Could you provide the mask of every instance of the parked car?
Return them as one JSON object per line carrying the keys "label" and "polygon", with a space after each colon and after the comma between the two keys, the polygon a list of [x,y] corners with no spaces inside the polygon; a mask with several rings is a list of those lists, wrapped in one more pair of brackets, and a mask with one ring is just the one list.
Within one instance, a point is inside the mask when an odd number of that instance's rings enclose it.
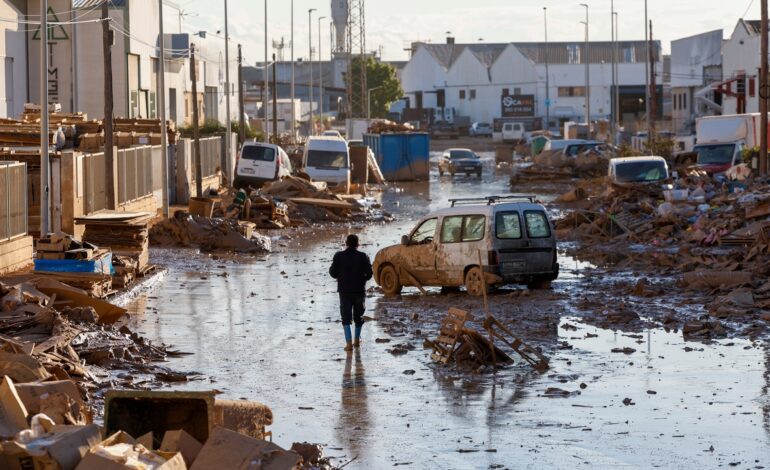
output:
{"label": "parked car", "polygon": [[493,134],[493,130],[492,126],[488,123],[478,122],[474,122],[471,126],[469,132],[470,136],[475,136],[473,137],[480,136],[491,137]]}
{"label": "parked car", "polygon": [[608,176],[611,183],[619,184],[640,183],[649,183],[662,181],[669,178],[669,171],[667,163],[664,158],[657,156],[641,156],[639,157],[615,158],[610,160],[609,165]]}
{"label": "parked car", "polygon": [[457,139],[459,136],[459,132],[456,126],[448,122],[444,121],[436,121],[435,123],[429,126],[430,137],[436,139],[444,138],[453,139]]}
{"label": "parked car", "polygon": [[341,134],[338,130],[325,130],[322,135],[328,137],[335,137],[341,139],[343,138]]}
{"label": "parked car", "polygon": [[290,158],[282,148],[276,145],[257,142],[245,142],[239,153],[234,181],[234,187],[239,188],[249,186],[260,187],[264,182],[274,181],[292,174],[293,170]]}
{"label": "parked car", "polygon": [[502,138],[504,142],[509,143],[515,143],[517,144],[526,141],[527,137],[526,131],[523,123],[515,122],[504,122],[502,126]]}
{"label": "parked car", "polygon": [[596,148],[600,148],[606,146],[606,144],[602,142],[594,141],[589,141],[581,143],[572,144],[565,147],[563,151],[563,155],[569,157],[574,157],[588,150]]}
{"label": "parked car", "polygon": [[452,148],[445,151],[438,163],[439,176],[443,176],[445,172],[453,176],[457,173],[464,173],[469,176],[475,174],[480,177],[482,173],[482,165],[479,156],[469,149]]}
{"label": "parked car", "polygon": [[564,148],[570,145],[577,144],[585,143],[589,141],[581,139],[557,139],[551,138],[546,144],[543,150],[545,151],[564,150]]}
{"label": "parked car", "polygon": [[384,248],[377,253],[373,265],[374,279],[387,295],[398,295],[404,286],[418,286],[465,287],[469,294],[476,296],[483,295],[485,286],[489,287],[522,282],[533,288],[549,288],[551,281],[558,277],[559,269],[553,226],[544,207],[536,203],[534,196],[511,195],[502,197],[494,196],[479,198],[450,200],[453,206],[430,214],[420,220],[409,234],[402,237],[401,244]]}
{"label": "parked car", "polygon": [[337,137],[321,136],[311,136],[306,143],[303,155],[303,164],[304,170],[313,180],[326,182],[331,190],[344,193],[349,193],[351,181],[351,171],[349,151],[347,142]]}

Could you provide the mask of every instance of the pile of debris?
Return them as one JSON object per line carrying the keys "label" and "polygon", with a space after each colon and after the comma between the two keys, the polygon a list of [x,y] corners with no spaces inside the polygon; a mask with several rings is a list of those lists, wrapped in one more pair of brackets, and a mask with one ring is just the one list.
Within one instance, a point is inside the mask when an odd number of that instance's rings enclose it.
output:
{"label": "pile of debris", "polygon": [[101,298],[105,297],[112,291],[113,259],[111,251],[86,242],[81,242],[66,234],[58,232],[49,234],[44,238],[39,239],[36,244],[36,259],[34,263],[34,271],[36,275],[49,277],[86,290],[92,296]]}
{"label": "pile of debris", "polygon": [[383,119],[373,120],[367,131],[374,134],[389,133],[411,132],[415,131],[414,126],[408,123],[399,123]]}
{"label": "pile of debris", "polygon": [[606,175],[610,158],[617,156],[611,148],[595,147],[586,150],[574,156],[565,155],[563,149],[544,151],[532,158],[532,164],[518,168],[511,178],[511,184],[515,184],[521,181],[527,181],[548,180],[570,178],[587,178]]}
{"label": "pile of debris", "polygon": [[231,469],[273,469],[277,470],[332,469],[329,459],[323,457],[322,446],[296,442],[289,451],[266,440],[271,433],[265,432],[265,426],[272,424],[272,411],[267,407],[256,402],[215,400],[215,392],[158,392],[110,391],[106,392],[104,428],[92,423],[91,415],[82,412],[82,400],[72,382],[64,381],[35,384],[16,384],[6,376],[0,384],[0,396],[4,412],[0,417],[0,467],[12,469],[41,468],[82,470],[114,469],[119,470],[174,470],[224,468]]}
{"label": "pile of debris", "polygon": [[460,367],[467,368],[474,371],[479,371],[488,367],[496,368],[502,366],[513,364],[514,360],[506,353],[495,345],[494,341],[498,340],[515,352],[526,362],[540,372],[549,369],[549,360],[537,350],[529,346],[519,339],[506,327],[493,316],[488,314],[482,325],[487,335],[486,337],[479,332],[465,326],[474,319],[469,312],[454,308],[450,308],[448,314],[441,322],[439,328],[439,334],[436,340],[428,340],[424,341],[424,347],[434,351],[430,358],[441,365],[453,363]]}
{"label": "pile of debris", "polygon": [[154,225],[150,231],[150,238],[153,245],[170,246],[196,247],[208,252],[225,251],[256,254],[267,253],[271,252],[271,240],[253,231],[253,224],[243,224],[238,219],[224,218],[210,218],[195,216],[183,211],[177,211],[172,218],[166,219]]}
{"label": "pile of debris", "polygon": [[219,208],[215,210],[215,215],[228,218],[237,218],[254,223],[258,229],[278,229],[290,226],[300,226],[326,222],[342,222],[380,217],[387,219],[391,215],[384,213],[373,213],[381,208],[378,204],[359,195],[345,195],[334,193],[327,188],[326,183],[316,182],[300,177],[290,176],[268,184],[257,190],[251,188],[230,193],[223,198]]}
{"label": "pile of debris", "polygon": [[154,268],[149,263],[149,231],[148,224],[154,218],[152,213],[134,213],[105,211],[74,219],[76,224],[84,226],[83,242],[109,248],[112,253],[112,263],[115,271],[112,275],[112,281],[113,287],[122,288],[129,284],[138,277],[144,276]]}

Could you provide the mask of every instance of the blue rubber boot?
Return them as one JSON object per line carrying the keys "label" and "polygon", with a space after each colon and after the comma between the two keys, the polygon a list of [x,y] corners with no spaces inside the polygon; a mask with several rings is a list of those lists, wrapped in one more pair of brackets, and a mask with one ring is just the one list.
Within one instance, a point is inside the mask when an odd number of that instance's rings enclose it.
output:
{"label": "blue rubber boot", "polygon": [[362,326],[356,325],[355,330],[355,338],[354,347],[359,349],[360,345],[360,339],[362,328]]}
{"label": "blue rubber boot", "polygon": [[346,344],[345,349],[345,351],[351,351],[352,349],[352,341],[351,326],[349,325],[343,325],[344,332]]}

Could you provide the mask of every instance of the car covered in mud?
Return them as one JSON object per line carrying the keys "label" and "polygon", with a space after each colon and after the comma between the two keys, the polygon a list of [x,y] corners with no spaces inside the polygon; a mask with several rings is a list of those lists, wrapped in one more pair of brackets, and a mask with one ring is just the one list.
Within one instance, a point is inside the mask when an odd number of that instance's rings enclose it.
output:
{"label": "car covered in mud", "polygon": [[469,149],[459,148],[453,148],[445,151],[438,163],[439,176],[443,176],[446,172],[453,176],[457,173],[464,173],[469,176],[474,173],[480,178],[482,173],[482,164],[479,156]]}
{"label": "car covered in mud", "polygon": [[449,288],[465,287],[469,294],[476,296],[483,295],[484,289],[507,284],[526,284],[531,288],[547,288],[558,277],[559,271],[554,230],[545,208],[528,194],[450,200],[452,206],[430,214],[421,219],[410,233],[402,237],[401,244],[384,248],[377,253],[373,265],[375,280],[386,295],[398,295],[404,286],[437,286]]}

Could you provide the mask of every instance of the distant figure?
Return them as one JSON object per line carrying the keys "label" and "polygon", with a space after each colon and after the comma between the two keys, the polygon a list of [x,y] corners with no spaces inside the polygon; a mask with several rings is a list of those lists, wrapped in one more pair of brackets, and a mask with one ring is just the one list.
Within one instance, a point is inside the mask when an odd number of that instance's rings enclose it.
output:
{"label": "distant figure", "polygon": [[[360,348],[360,336],[363,324],[363,314],[365,310],[365,300],[366,284],[373,276],[372,266],[368,256],[364,253],[358,251],[359,239],[356,235],[349,235],[346,240],[347,249],[336,253],[329,271],[331,277],[337,280],[340,300],[340,309],[346,344],[345,351],[352,351],[353,347]],[[352,342],[351,322],[355,322],[355,343]]]}

